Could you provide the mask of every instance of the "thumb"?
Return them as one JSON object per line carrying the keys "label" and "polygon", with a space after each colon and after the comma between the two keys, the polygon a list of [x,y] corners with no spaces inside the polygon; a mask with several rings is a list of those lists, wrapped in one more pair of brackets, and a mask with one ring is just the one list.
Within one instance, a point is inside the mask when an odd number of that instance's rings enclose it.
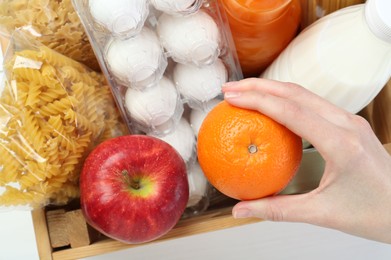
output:
{"label": "thumb", "polygon": [[240,218],[257,217],[265,220],[276,221],[298,222],[302,222],[316,224],[322,221],[320,219],[322,216],[322,209],[318,209],[322,205],[314,202],[314,196],[308,192],[307,194],[293,195],[282,195],[264,198],[257,200],[240,202],[235,205],[232,211],[234,218]]}

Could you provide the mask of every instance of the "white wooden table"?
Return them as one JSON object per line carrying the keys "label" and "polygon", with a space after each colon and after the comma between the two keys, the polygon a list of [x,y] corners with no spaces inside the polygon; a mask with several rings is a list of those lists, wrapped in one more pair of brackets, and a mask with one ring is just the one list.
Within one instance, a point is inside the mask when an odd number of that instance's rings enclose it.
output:
{"label": "white wooden table", "polygon": [[[212,259],[243,259],[247,260],[256,259],[309,259],[332,260],[344,259],[365,260],[369,259],[384,260],[391,260],[391,245],[376,242],[348,235],[337,231],[299,223],[276,223],[263,221],[258,223],[203,234],[124,250],[90,258],[98,260],[128,259],[141,260],[161,259],[196,260],[201,259],[205,260]],[[25,259],[32,260],[39,259],[37,250],[30,212],[26,211],[15,211],[11,212],[0,212],[0,260],[16,260]]]}

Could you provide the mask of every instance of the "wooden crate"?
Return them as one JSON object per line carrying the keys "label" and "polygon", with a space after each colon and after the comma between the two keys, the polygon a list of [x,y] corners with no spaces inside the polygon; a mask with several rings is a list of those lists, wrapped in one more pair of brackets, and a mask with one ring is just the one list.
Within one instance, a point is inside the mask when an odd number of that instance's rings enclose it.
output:
{"label": "wooden crate", "polygon": [[[174,228],[164,236],[157,240],[151,242],[138,245],[130,245],[108,238],[94,230],[87,224],[81,212],[78,201],[62,207],[48,207],[32,211],[32,217],[40,259],[77,259],[101,254],[138,246],[144,246],[150,244],[183,237],[240,226],[261,221],[262,220],[254,218],[244,219],[234,219],[231,213],[233,205],[239,201],[231,199],[214,190],[212,190],[208,210],[199,215],[188,217],[180,220]],[[284,194],[292,194],[306,192],[317,187],[323,172],[324,166],[324,162],[316,150],[311,148],[304,150],[302,164],[294,178],[289,184],[281,193]]]}
{"label": "wooden crate", "polygon": [[[236,202],[225,198],[220,202],[218,198],[216,203],[212,203],[211,207],[201,215],[186,219],[180,220],[178,223],[171,231],[161,238],[152,242],[140,245],[131,245],[122,243],[108,238],[91,229],[86,223],[77,205],[63,208],[45,208],[32,211],[32,217],[40,259],[77,259],[101,254],[138,246],[144,246],[149,244],[193,235],[262,221],[258,219],[234,219],[231,214],[232,207]],[[389,82],[379,95],[360,114],[368,119],[376,133],[390,154],[391,154],[391,118],[388,116],[391,112],[391,83]],[[303,16],[302,20],[303,28],[320,17],[315,14],[317,6],[322,6],[327,13],[349,5],[365,2],[364,0],[355,0],[337,1],[337,5],[331,0],[302,0],[303,8],[307,13]],[[304,176],[299,174],[285,190],[285,194],[305,192],[311,189],[316,188],[321,177],[321,174],[318,170],[317,175],[305,176],[305,171],[303,171]],[[301,183],[300,180],[308,180]],[[68,232],[70,228],[74,232]],[[72,228],[68,227],[73,224]]]}
{"label": "wooden crate", "polygon": [[[262,221],[256,218],[242,219],[233,219],[231,211],[235,201],[228,199],[218,206],[211,206],[207,211],[200,215],[186,219],[180,220],[172,230],[159,239],[151,242],[138,245],[130,245],[106,237],[92,230],[85,221],[83,216],[78,208],[65,209],[49,208],[39,209],[32,211],[32,218],[35,232],[38,251],[40,259],[45,260],[54,260],[77,259],[83,258],[139,246],[145,246],[149,244],[190,236],[207,232],[220,230],[258,222]],[[321,176],[318,171],[314,179],[312,172],[303,172],[303,174],[310,173],[312,177],[306,182],[295,182],[295,179],[285,190],[285,194],[297,193],[301,191],[305,192],[312,188],[316,188]],[[391,142],[384,145],[391,155]],[[73,216],[69,222],[69,217],[63,215],[72,214]],[[77,239],[77,243],[71,243]],[[58,244],[53,248],[52,244]],[[301,176],[295,176],[298,177],[303,180]],[[72,231],[69,235],[69,230]]]}
{"label": "wooden crate", "polygon": [[[38,251],[40,259],[44,260],[51,259],[78,259],[101,254],[129,248],[139,246],[144,246],[152,243],[156,243],[168,240],[209,232],[252,223],[259,222],[259,219],[233,219],[231,212],[231,207],[227,206],[219,209],[211,209],[198,216],[180,220],[174,228],[164,236],[157,240],[139,245],[131,245],[120,242],[95,233],[86,235],[88,232],[87,223],[77,223],[78,229],[73,233],[83,238],[77,246],[68,245],[56,248],[52,247],[53,232],[48,228],[56,223],[61,226],[64,226],[60,216],[54,221],[50,212],[57,210],[47,209],[39,209],[32,211],[32,216],[36,238]],[[62,240],[67,240],[67,229],[55,227],[54,236],[58,236]],[[79,219],[84,217],[78,209],[66,212],[77,215]],[[70,233],[69,241],[73,239]],[[74,227],[75,223],[70,223]],[[52,225],[48,224],[52,221]]]}
{"label": "wooden crate", "polygon": [[[81,212],[77,205],[63,208],[45,208],[32,211],[32,216],[39,256],[41,260],[52,259],[59,260],[83,258],[139,246],[145,246],[149,244],[190,236],[203,233],[225,229],[258,222],[263,221],[255,218],[243,219],[234,219],[231,214],[232,206],[237,202],[220,195],[207,211],[197,216],[186,219],[180,220],[173,229],[160,239],[148,243],[137,245],[130,245],[106,237],[93,230],[87,225]],[[317,187],[320,180],[323,169],[321,165],[322,161],[318,161],[300,169],[298,173],[295,177],[282,193],[287,194],[292,194],[306,192]],[[391,141],[383,145],[391,155]],[[315,155],[310,155],[309,159],[313,160]],[[68,218],[70,213],[73,218]],[[391,133],[391,129],[387,133]]]}
{"label": "wooden crate", "polygon": [[[232,207],[237,201],[229,198],[214,190],[211,194],[208,210],[199,215],[181,219],[171,231],[161,238],[152,242],[139,245],[131,245],[122,243],[106,237],[89,227],[82,214],[78,202],[71,203],[63,207],[49,207],[33,210],[32,215],[37,245],[40,259],[75,259],[87,257],[138,246],[143,246],[153,243],[157,243],[171,239],[176,239],[202,233],[239,226],[262,221],[259,219],[234,219],[231,213]],[[302,193],[313,189],[317,187],[323,172],[324,166],[324,161],[314,148],[304,150],[302,163],[295,177],[281,193],[286,194]]]}

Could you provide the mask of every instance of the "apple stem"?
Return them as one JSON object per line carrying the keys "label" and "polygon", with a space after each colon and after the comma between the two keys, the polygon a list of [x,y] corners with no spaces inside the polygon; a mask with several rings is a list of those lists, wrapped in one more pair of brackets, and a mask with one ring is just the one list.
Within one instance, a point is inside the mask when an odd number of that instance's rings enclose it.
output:
{"label": "apple stem", "polygon": [[140,182],[139,181],[131,180],[130,183],[131,188],[136,190],[140,189]]}
{"label": "apple stem", "polygon": [[140,189],[141,185],[140,186],[140,181],[138,180],[136,180],[129,178],[128,171],[123,169],[122,174],[125,179],[125,180],[131,188],[136,190]]}

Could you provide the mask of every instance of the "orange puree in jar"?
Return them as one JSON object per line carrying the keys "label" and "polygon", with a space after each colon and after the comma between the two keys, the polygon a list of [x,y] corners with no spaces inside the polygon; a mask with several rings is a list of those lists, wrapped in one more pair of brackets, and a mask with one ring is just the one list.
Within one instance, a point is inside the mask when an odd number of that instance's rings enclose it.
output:
{"label": "orange puree in jar", "polygon": [[300,22],[301,14],[300,0],[220,0],[227,15],[230,27],[241,67],[243,71],[244,77],[259,76],[263,71],[279,54],[297,34]]}

